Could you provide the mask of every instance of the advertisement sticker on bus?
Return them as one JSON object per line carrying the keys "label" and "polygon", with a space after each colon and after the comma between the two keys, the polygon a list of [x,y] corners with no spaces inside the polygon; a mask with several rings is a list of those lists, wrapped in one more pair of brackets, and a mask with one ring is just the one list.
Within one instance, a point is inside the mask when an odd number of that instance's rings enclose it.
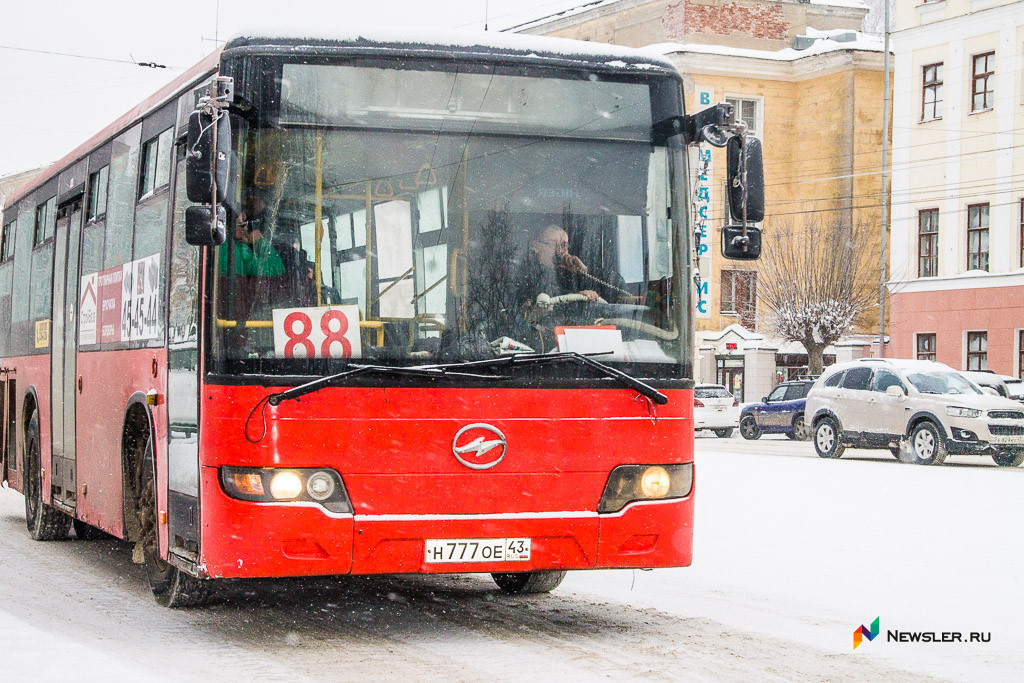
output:
{"label": "advertisement sticker on bus", "polygon": [[275,354],[278,358],[361,358],[361,347],[359,329],[359,309],[357,305],[298,308],[273,309],[273,326]]}
{"label": "advertisement sticker on bus", "polygon": [[79,304],[79,344],[83,346],[97,343],[98,273],[91,273],[82,277],[80,286],[81,298]]}
{"label": "advertisement sticker on bus", "polygon": [[99,343],[115,343],[121,341],[121,304],[122,288],[121,283],[123,272],[121,265],[98,273],[100,339]]}
{"label": "advertisement sticker on bus", "polygon": [[160,255],[156,254],[151,256],[133,261],[123,266],[122,283],[122,294],[121,339],[130,341],[154,339],[160,337],[159,303],[158,299],[159,287]]}

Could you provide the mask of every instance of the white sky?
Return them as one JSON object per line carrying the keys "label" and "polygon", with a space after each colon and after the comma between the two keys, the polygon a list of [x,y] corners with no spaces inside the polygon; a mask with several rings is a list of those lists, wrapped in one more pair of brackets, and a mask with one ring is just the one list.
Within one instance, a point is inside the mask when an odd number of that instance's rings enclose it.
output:
{"label": "white sky", "polygon": [[[584,0],[377,0],[372,2],[345,0],[219,0],[210,0],[87,0],[83,1],[11,0],[3,3],[0,17],[0,176],[41,166],[55,161],[215,48],[215,34],[223,41],[244,26],[273,25],[277,19],[292,27],[305,21],[322,32],[333,25],[344,31],[361,24],[393,24],[420,27],[482,29],[487,8],[491,31],[579,4]],[[114,60],[130,60],[175,66],[179,70],[143,68],[132,64],[41,54],[8,48],[68,53]]]}

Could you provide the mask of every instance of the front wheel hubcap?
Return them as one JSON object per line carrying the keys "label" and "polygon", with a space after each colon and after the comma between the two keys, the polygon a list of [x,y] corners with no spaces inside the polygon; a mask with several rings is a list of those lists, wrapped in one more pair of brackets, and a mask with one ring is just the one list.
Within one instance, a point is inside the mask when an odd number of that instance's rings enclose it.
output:
{"label": "front wheel hubcap", "polygon": [[935,449],[935,441],[933,436],[928,430],[923,430],[917,433],[914,444],[915,448],[915,453],[920,459],[925,460],[929,459],[933,456]]}
{"label": "front wheel hubcap", "polygon": [[834,433],[829,425],[822,425],[817,432],[817,444],[822,452],[828,452],[832,449],[835,439]]}

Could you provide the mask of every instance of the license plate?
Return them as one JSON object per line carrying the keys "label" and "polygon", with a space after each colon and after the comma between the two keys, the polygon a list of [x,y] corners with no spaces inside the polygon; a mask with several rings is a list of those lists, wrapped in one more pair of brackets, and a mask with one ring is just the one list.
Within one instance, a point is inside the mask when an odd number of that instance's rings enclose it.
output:
{"label": "license plate", "polygon": [[999,436],[992,436],[990,440],[992,443],[1005,444],[1024,444],[1024,435],[1001,435]]}
{"label": "license plate", "polygon": [[490,538],[488,539],[426,539],[424,563],[508,562],[530,561],[531,538]]}
{"label": "license plate", "polygon": [[723,406],[719,406],[715,409],[719,412],[721,412],[725,410],[725,407]]}

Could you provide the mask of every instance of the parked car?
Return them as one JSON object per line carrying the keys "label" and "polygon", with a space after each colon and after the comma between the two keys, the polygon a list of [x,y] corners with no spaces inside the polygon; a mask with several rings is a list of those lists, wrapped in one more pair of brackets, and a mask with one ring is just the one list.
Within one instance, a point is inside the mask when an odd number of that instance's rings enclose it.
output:
{"label": "parked car", "polygon": [[1009,398],[1009,393],[1006,384],[1001,376],[989,371],[960,371],[960,374],[984,390],[985,388],[990,389],[1000,396]]}
{"label": "parked car", "polygon": [[810,418],[812,437],[817,454],[824,458],[839,458],[846,447],[889,449],[897,458],[922,464],[941,464],[948,454],[969,454],[990,455],[999,466],[1017,466],[1024,462],[1024,406],[1010,399],[987,394],[961,374],[944,364],[928,361],[889,359],[862,359],[831,366],[809,391],[804,413]]}
{"label": "parked car", "polygon": [[712,429],[718,437],[727,438],[732,435],[733,431],[739,424],[739,402],[723,385],[715,384],[696,384],[694,391],[694,413],[695,430]]}
{"label": "parked car", "polygon": [[993,389],[997,394],[1024,403],[1024,381],[1016,377],[997,374],[991,371],[964,371],[960,373],[979,386],[983,388],[987,387]]}
{"label": "parked car", "polygon": [[810,433],[804,418],[806,397],[815,379],[800,379],[781,383],[766,397],[762,398],[761,402],[747,405],[742,408],[740,416],[740,434],[746,439],[756,439],[766,433],[782,433],[791,439],[804,441],[810,439]]}

